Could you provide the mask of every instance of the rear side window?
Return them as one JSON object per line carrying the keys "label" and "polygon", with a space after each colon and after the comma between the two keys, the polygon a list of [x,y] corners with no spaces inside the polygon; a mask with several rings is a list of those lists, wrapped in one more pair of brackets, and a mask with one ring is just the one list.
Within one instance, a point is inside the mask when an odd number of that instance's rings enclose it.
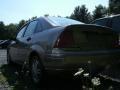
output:
{"label": "rear side window", "polygon": [[25,32],[24,37],[29,36],[33,34],[35,30],[37,25],[37,21],[34,21],[30,22],[30,23],[27,28]]}
{"label": "rear side window", "polygon": [[53,28],[46,20],[42,19],[40,20],[43,30],[47,30],[48,29]]}

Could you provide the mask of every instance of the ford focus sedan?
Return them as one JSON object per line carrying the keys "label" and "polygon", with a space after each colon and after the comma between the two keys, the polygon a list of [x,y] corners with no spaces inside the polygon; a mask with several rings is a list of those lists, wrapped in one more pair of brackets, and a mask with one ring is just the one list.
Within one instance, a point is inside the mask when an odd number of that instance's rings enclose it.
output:
{"label": "ford focus sedan", "polygon": [[19,64],[28,66],[31,74],[31,77],[34,83],[39,83],[44,75],[44,71],[63,71],[67,72],[72,71],[76,71],[80,68],[82,68],[87,71],[90,72],[96,73],[100,70],[102,70],[109,66],[119,62],[120,58],[120,49],[118,49],[119,44],[118,35],[110,29],[106,27],[99,26],[93,25],[88,25],[81,22],[70,19],[58,17],[43,17],[36,19],[29,22],[24,25],[20,30],[20,31],[17,36],[15,41],[11,42],[11,43],[7,50],[8,64],[12,64],[13,62]]}

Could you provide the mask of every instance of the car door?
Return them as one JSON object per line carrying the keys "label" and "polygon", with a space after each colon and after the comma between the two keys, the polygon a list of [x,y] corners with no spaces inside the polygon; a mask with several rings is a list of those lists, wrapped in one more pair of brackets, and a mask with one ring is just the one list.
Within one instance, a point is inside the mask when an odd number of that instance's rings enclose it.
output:
{"label": "car door", "polygon": [[22,57],[18,59],[20,60],[18,61],[23,62],[27,59],[28,59],[29,52],[31,51],[31,48],[30,48],[33,42],[31,41],[33,41],[32,38],[34,35],[35,30],[38,22],[39,21],[35,20],[31,22],[30,22],[26,29],[24,35],[22,36],[24,37],[18,40],[22,42],[19,46],[19,47],[18,53],[19,57]]}
{"label": "car door", "polygon": [[23,63],[28,57],[28,55],[30,51],[30,47],[32,44],[32,35],[33,35],[37,25],[37,22],[39,21],[35,20],[31,22],[27,25],[26,24],[26,28],[24,32],[22,37],[18,37],[20,36],[18,34],[17,39],[16,43],[17,41],[16,46],[15,50],[16,49],[15,51],[17,52],[16,55],[16,61],[19,63]]}

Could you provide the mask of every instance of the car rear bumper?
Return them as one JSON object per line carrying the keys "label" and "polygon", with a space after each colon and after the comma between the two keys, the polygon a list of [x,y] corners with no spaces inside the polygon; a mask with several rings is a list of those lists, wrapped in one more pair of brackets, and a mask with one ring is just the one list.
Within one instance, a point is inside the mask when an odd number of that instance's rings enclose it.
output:
{"label": "car rear bumper", "polygon": [[80,68],[82,68],[87,71],[88,71],[88,70],[92,72],[92,71],[95,72],[99,70],[101,70],[105,68],[107,68],[112,65],[118,63],[120,63],[120,49],[115,49],[113,50],[101,50],[97,51],[77,52],[69,52],[57,53],[47,54],[46,59],[46,63],[47,69],[60,70],[70,71],[77,70]]}

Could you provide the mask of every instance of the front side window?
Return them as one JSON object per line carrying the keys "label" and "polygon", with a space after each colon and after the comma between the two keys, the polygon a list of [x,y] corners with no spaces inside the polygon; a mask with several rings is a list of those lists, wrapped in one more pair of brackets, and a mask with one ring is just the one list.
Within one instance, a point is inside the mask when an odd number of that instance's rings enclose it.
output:
{"label": "front side window", "polygon": [[23,37],[23,35],[25,31],[27,26],[24,26],[20,31],[17,36],[17,38],[19,38]]}
{"label": "front side window", "polygon": [[28,26],[24,35],[24,37],[27,36],[29,36],[33,34],[36,28],[37,22],[38,21],[32,21]]}

